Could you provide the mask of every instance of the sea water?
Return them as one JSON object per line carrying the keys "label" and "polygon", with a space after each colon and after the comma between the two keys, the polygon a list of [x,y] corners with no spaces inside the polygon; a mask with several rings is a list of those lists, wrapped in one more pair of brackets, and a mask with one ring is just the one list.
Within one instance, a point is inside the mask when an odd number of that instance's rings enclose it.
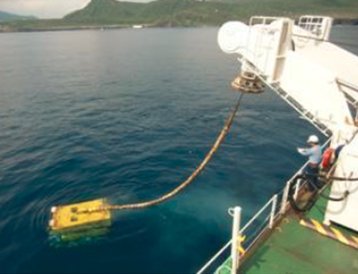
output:
{"label": "sea water", "polygon": [[[191,273],[196,271],[230,238],[231,218],[227,213],[228,208],[237,205],[243,206],[243,222],[247,221],[275,192],[280,191],[287,179],[304,163],[305,159],[296,153],[296,147],[304,144],[307,135],[319,132],[268,89],[262,95],[245,95],[231,131],[211,162],[197,180],[176,197],[160,205],[142,210],[115,212],[112,225],[104,234],[84,242],[61,246],[52,243],[47,229],[51,206],[105,197],[113,204],[131,203],[158,197],[175,187],[189,175],[200,162],[213,143],[238,95],[230,90],[230,83],[239,70],[235,57],[220,52],[216,40],[217,28],[200,28],[196,29],[160,29],[18,33],[0,34],[0,272],[48,272],[67,273],[71,272],[160,273]],[[358,27],[338,26],[333,29],[332,39],[357,45]],[[347,49],[358,53],[357,47],[346,45]]]}

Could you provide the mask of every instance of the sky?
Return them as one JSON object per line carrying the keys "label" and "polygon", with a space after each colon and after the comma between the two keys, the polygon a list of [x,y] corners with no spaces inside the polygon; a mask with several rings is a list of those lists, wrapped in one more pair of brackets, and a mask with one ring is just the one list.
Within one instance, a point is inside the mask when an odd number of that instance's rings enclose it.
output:
{"label": "sky", "polygon": [[[87,5],[90,0],[0,0],[0,11],[4,11],[21,15],[32,15],[41,18],[60,18],[67,14],[71,12],[82,8]],[[125,0],[131,2],[148,2],[152,0]]]}

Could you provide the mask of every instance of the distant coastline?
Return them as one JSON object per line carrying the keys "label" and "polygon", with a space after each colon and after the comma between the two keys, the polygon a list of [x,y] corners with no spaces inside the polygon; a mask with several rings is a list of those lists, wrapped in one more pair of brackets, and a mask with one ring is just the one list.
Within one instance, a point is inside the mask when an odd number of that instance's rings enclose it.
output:
{"label": "distant coastline", "polygon": [[[134,26],[140,25],[144,28],[177,28],[190,27],[194,28],[207,27],[218,27],[221,25],[199,25],[187,26],[164,24],[107,24],[69,25],[52,25],[48,26],[44,25],[40,26],[28,26],[25,24],[19,27],[4,23],[0,23],[0,33],[21,32],[35,32],[58,31],[64,31],[87,30],[100,30],[123,29],[132,29],[130,28],[138,29]],[[358,18],[354,19],[348,18],[334,18],[334,25],[358,25]],[[37,20],[37,22],[41,22],[43,20]],[[26,23],[23,20],[22,23]],[[47,19],[43,21],[48,21]]]}
{"label": "distant coastline", "polygon": [[131,28],[139,25],[145,28],[156,27],[162,27],[166,28],[177,27],[217,27],[225,22],[233,20],[248,21],[250,17],[254,15],[279,16],[293,18],[298,18],[302,15],[309,14],[328,16],[335,18],[335,24],[358,25],[358,0],[327,1],[323,1],[308,0],[304,1],[290,0],[268,0],[264,1],[260,0],[182,0],[157,0],[146,3],[124,2],[112,0],[91,0],[85,8],[69,13],[61,19],[19,20],[4,22],[0,22],[0,32],[22,32],[45,31],[75,30],[94,29],[108,29]]}
{"label": "distant coastline", "polygon": [[39,27],[33,28],[29,27],[11,28],[13,27],[4,26],[0,24],[0,33],[21,32],[35,32],[56,31],[62,31],[83,30],[97,30],[114,29],[131,28],[131,26],[129,25],[116,24],[112,25],[82,25],[70,26],[72,25],[66,26],[57,26],[43,27]]}

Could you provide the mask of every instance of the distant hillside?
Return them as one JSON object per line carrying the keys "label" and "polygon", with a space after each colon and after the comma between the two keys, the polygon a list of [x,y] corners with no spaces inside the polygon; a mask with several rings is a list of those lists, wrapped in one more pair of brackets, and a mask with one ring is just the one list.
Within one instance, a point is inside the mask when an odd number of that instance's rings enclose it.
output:
{"label": "distant hillside", "polygon": [[0,12],[0,22],[14,21],[17,20],[25,20],[36,19],[36,17],[32,16],[26,16],[16,15],[14,14],[1,11]]}
{"label": "distant hillside", "polygon": [[92,0],[86,7],[81,10],[72,13],[64,17],[64,20],[80,22],[95,22],[108,23],[129,22],[127,21],[133,22],[139,19],[139,15],[144,8],[145,4],[129,2],[120,2],[113,0]]}
{"label": "distant hillside", "polygon": [[64,17],[64,20],[75,22],[92,23],[114,23],[121,24],[132,23],[151,24],[163,26],[185,26],[208,25],[218,25],[228,20],[237,19],[245,20],[253,15],[258,15],[295,16],[305,14],[323,14],[335,17],[352,18],[358,18],[358,0],[220,0],[207,1],[184,0],[159,0],[145,4],[124,2],[120,2],[113,0],[92,0],[84,9],[72,13]]}
{"label": "distant hillside", "polygon": [[136,24],[141,24],[151,27],[176,27],[217,26],[229,20],[247,20],[254,15],[297,17],[304,14],[313,14],[326,15],[341,19],[341,22],[347,22],[358,21],[358,0],[201,0],[159,0],[147,3],[120,2],[113,0],[92,0],[85,8],[71,13],[66,16],[62,19],[19,21],[5,24],[0,24],[0,31],[23,31],[46,30],[76,29],[91,28],[114,27],[127,27]]}

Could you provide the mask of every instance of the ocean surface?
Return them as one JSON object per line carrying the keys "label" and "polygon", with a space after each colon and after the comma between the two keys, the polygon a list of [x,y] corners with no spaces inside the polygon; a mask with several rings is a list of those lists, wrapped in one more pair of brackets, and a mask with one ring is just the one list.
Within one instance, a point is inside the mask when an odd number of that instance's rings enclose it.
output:
{"label": "ocean surface", "polygon": [[[22,273],[26,272],[87,273],[194,273],[230,238],[231,218],[227,213],[228,207],[239,205],[243,207],[244,221],[248,220],[273,194],[281,189],[286,181],[306,160],[296,153],[296,147],[303,145],[308,135],[318,132],[271,91],[255,96],[245,96],[230,133],[208,167],[194,183],[177,196],[163,204],[143,210],[115,212],[112,225],[104,235],[66,244],[54,243],[47,230],[51,206],[72,203],[104,197],[114,204],[130,203],[158,197],[175,187],[191,173],[211,146],[238,96],[229,89],[230,81],[236,76],[238,69],[235,57],[220,52],[216,40],[217,28],[196,29],[160,29],[18,33],[0,34],[0,272]],[[346,48],[358,54],[358,49],[348,44],[358,44],[358,26],[337,26],[333,28],[332,40],[347,43]]]}

